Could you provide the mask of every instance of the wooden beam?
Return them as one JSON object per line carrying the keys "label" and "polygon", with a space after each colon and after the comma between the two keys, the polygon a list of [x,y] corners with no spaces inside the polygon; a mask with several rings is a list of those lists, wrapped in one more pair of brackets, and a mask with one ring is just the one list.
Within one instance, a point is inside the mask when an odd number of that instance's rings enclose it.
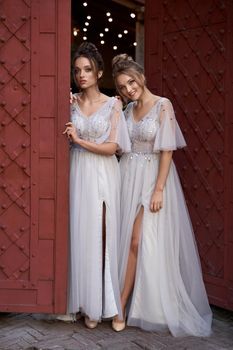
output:
{"label": "wooden beam", "polygon": [[132,9],[134,9],[140,6],[144,6],[145,4],[145,0],[112,0],[112,1],[129,8]]}

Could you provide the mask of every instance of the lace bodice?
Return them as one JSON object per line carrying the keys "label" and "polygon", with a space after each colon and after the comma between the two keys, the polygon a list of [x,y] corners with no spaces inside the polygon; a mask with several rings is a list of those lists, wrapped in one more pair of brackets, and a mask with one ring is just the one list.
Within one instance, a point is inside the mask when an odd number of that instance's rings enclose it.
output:
{"label": "lace bodice", "polygon": [[135,121],[133,117],[133,107],[134,103],[130,103],[127,108],[125,112],[129,134],[131,142],[131,146],[132,152],[141,153],[152,153],[155,140],[156,134],[159,128],[159,107],[160,101],[158,101],[144,117],[138,122]]}
{"label": "lace bodice", "polygon": [[114,102],[114,98],[109,98],[109,100],[102,105],[95,113],[88,117],[83,114],[77,102],[71,105],[71,121],[75,126],[77,130],[78,136],[86,140],[99,143],[103,142],[107,134],[109,134],[111,126],[111,121],[110,119],[111,115],[111,111],[113,107]]}
{"label": "lace bodice", "polygon": [[[80,138],[85,140],[99,144],[106,142],[110,142],[117,143],[118,147],[121,152],[130,152],[130,141],[128,135],[127,128],[124,116],[122,110],[121,103],[114,97],[110,97],[98,110],[88,117],[83,114],[77,102],[73,103],[71,106],[71,120],[76,128],[77,133]],[[85,149],[76,144],[72,144],[72,148],[84,151]]]}
{"label": "lace bodice", "polygon": [[128,130],[131,142],[131,151],[137,153],[149,153],[158,152],[162,150],[174,150],[181,147],[184,147],[186,144],[176,120],[173,108],[171,102],[167,98],[161,97],[153,106],[147,114],[138,122],[134,121],[133,112],[134,102],[130,103],[125,110],[125,114],[127,122]]}

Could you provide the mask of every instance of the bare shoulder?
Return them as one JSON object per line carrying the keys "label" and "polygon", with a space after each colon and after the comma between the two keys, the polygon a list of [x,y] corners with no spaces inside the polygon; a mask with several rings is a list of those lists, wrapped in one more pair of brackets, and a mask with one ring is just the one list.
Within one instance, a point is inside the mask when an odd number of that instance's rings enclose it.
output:
{"label": "bare shoulder", "polygon": [[108,95],[101,93],[100,95],[100,99],[99,99],[101,103],[103,103],[107,102],[110,98]]}
{"label": "bare shoulder", "polygon": [[162,98],[162,96],[153,94],[152,97],[154,101],[156,101]]}

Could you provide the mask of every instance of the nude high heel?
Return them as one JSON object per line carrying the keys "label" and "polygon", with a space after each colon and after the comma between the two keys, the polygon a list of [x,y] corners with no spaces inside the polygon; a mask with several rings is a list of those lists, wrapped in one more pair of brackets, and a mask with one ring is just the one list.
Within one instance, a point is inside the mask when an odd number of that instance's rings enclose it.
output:
{"label": "nude high heel", "polygon": [[126,316],[125,314],[123,321],[119,321],[117,316],[113,318],[115,319],[112,320],[112,329],[117,332],[123,331],[125,329],[126,325]]}
{"label": "nude high heel", "polygon": [[87,328],[92,329],[96,328],[98,324],[98,321],[90,320],[88,316],[86,316],[85,319],[85,324]]}

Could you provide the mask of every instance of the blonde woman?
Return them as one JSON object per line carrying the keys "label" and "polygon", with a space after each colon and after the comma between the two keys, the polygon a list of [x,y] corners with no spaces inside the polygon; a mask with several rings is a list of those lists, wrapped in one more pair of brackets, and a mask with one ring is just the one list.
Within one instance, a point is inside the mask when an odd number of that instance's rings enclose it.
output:
{"label": "blonde woman", "polygon": [[[155,95],[146,87],[143,69],[131,58],[125,54],[116,56],[113,60],[113,75],[117,89],[123,98],[131,101],[126,108],[125,113],[131,144],[132,152],[122,156],[120,163],[122,179],[121,202],[121,236],[119,266],[122,312],[127,320],[128,326],[137,326],[147,330],[159,330],[169,329],[174,336],[192,335],[197,336],[208,336],[211,331],[212,314],[209,305],[203,281],[199,258],[191,224],[180,183],[175,166],[172,160],[173,151],[186,145],[180,129],[177,123],[171,101],[165,97]],[[126,323],[125,318],[122,322],[117,316],[113,321],[113,328],[117,331],[124,330]]]}

